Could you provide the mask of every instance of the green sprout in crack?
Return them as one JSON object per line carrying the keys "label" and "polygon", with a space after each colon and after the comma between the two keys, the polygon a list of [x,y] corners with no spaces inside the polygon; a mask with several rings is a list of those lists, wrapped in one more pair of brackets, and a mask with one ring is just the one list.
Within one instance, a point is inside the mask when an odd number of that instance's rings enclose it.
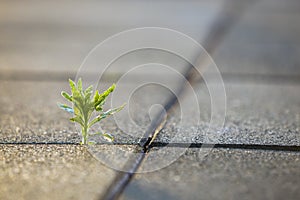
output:
{"label": "green sprout in crack", "polygon": [[[82,85],[82,81],[83,80],[79,79],[77,85],[69,78],[69,83],[71,90],[71,95],[63,91],[61,94],[64,98],[73,103],[73,108],[67,105],[63,104],[57,104],[60,108],[74,115],[70,120],[73,122],[78,123],[81,127],[82,140],[81,144],[89,144],[88,140],[89,134],[89,129],[95,124],[101,121],[101,120],[118,112],[124,108],[125,104],[117,108],[106,110],[108,111],[103,111],[103,107],[107,98],[109,94],[113,92],[116,86],[115,83],[100,95],[97,89],[94,95],[92,98],[93,88],[91,84],[87,89],[83,90]],[[110,134],[104,133],[95,133],[102,136],[111,141],[114,139]],[[92,119],[93,112],[97,112],[97,116]]]}

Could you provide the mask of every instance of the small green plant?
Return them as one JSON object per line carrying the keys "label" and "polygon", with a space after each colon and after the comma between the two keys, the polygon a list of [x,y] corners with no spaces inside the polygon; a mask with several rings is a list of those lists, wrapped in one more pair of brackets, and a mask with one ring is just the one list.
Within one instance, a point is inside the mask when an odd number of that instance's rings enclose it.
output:
{"label": "small green plant", "polygon": [[[82,140],[81,144],[88,144],[89,130],[93,125],[105,118],[118,112],[124,108],[125,104],[117,108],[111,109],[107,111],[103,111],[103,106],[109,94],[113,92],[116,86],[115,83],[100,95],[97,89],[94,95],[92,98],[93,88],[91,84],[87,89],[83,90],[82,85],[82,80],[80,79],[78,80],[77,85],[69,78],[69,83],[71,90],[71,95],[63,91],[61,94],[64,98],[73,103],[73,108],[67,105],[63,104],[57,104],[60,108],[74,115],[70,120],[79,124],[80,124],[81,128]],[[112,141],[113,137],[109,134],[105,133],[96,133]],[[91,119],[94,112],[100,112],[94,119]]]}

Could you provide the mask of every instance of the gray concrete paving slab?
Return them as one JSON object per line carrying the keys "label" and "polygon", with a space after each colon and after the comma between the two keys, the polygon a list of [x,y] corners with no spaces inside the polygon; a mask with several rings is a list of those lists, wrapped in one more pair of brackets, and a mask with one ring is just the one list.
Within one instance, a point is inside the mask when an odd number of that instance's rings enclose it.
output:
{"label": "gray concrete paving slab", "polygon": [[242,19],[231,31],[227,36],[223,44],[220,45],[213,57],[222,72],[254,74],[277,74],[292,75],[296,73],[299,74],[299,45],[299,41],[296,36],[299,32],[299,26],[294,24],[298,17],[299,19],[299,12],[295,11],[299,8],[299,3],[293,0],[284,2],[268,0],[266,1],[260,1],[253,5],[245,14]]}
{"label": "gray concrete paving slab", "polygon": [[[4,200],[23,199],[96,199],[101,195],[106,192],[106,189],[116,174],[115,171],[102,164],[91,155],[84,146],[76,145],[0,145],[0,198]],[[105,146],[101,149],[105,152]]]}
{"label": "gray concrete paving slab", "polygon": [[[207,88],[203,85],[195,88],[196,102],[200,108],[200,113],[190,104],[194,94],[186,93],[184,98],[180,99],[180,107],[185,113],[181,113],[178,109],[172,113],[164,129],[158,136],[156,141],[166,143],[171,142],[188,142],[197,143],[208,142],[206,138],[217,136],[216,143],[229,144],[254,144],[299,145],[300,141],[299,130],[300,126],[298,93],[299,85],[238,84],[226,84],[227,104],[227,109],[224,127],[217,127],[215,123],[224,120],[220,114],[215,122],[211,123],[211,130],[209,130],[211,113],[211,101]],[[3,95],[1,99],[1,142],[64,142],[77,143],[81,140],[79,133],[74,124],[68,121],[70,116],[62,110],[58,109],[56,103],[64,101],[60,94],[61,89],[68,91],[68,82],[23,82],[1,81],[1,90]],[[106,119],[101,125],[102,129],[115,136],[115,142],[128,143],[137,143],[142,137],[155,114],[155,105],[164,103],[170,93],[168,89],[155,85],[145,86],[137,90],[130,96],[129,91],[139,85],[138,82],[118,85],[116,92],[118,99],[112,103],[116,106],[127,101],[127,107],[114,117]],[[109,83],[100,86],[102,90],[108,87]],[[171,82],[169,86],[175,88],[176,84]],[[91,131],[99,131],[98,126]],[[107,109],[111,106],[108,102]]]}
{"label": "gray concrete paving slab", "polygon": [[126,189],[121,199],[139,199],[143,196],[143,199],[273,199],[298,199],[299,195],[299,168],[300,160],[299,153],[283,152],[261,151],[234,150],[226,149],[214,149],[203,159],[200,149],[189,149],[186,153],[173,163],[166,168],[150,173],[138,174]]}
{"label": "gray concrete paving slab", "polygon": [[69,116],[57,108],[57,102],[64,101],[60,96],[60,91],[69,89],[67,84],[56,83],[24,82],[5,82],[5,81],[0,84],[2,94],[0,99],[1,103],[1,142],[76,142],[80,141],[80,137],[76,132],[75,126],[68,121]]}
{"label": "gray concrete paving slab", "polygon": [[222,121],[222,110],[217,111],[217,116],[215,121],[211,120],[211,110],[212,112],[211,98],[206,87],[202,85],[197,87],[194,91],[197,96],[200,112],[194,107],[188,105],[193,105],[191,99],[195,97],[193,93],[187,94],[181,101],[181,110],[185,108],[185,113],[178,109],[173,114],[165,128],[158,136],[156,141],[161,142],[182,142],[199,143],[206,142],[210,143],[209,139],[217,139],[213,142],[224,144],[253,144],[286,145],[300,145],[300,120],[299,115],[300,111],[299,92],[300,90],[299,85],[285,85],[263,84],[251,83],[253,84],[225,83],[226,95],[227,99],[226,108],[226,115],[223,128],[217,127]]}
{"label": "gray concrete paving slab", "polygon": [[[79,133],[79,128],[69,121],[72,115],[58,108],[57,103],[69,103],[62,98],[60,94],[62,90],[69,92],[69,88],[67,80],[64,82],[59,82],[19,81],[1,81],[0,88],[2,95],[0,99],[1,108],[0,109],[0,143],[72,143],[77,144],[81,141]],[[127,83],[123,85],[118,85],[116,91],[114,92],[117,96],[108,100],[105,106],[105,110],[111,108],[110,101],[113,99],[119,99],[119,102],[112,104],[116,107],[128,102],[128,106],[120,113],[121,115],[116,119],[112,117],[105,119],[104,123],[91,129],[91,132],[98,132],[102,130],[115,136],[117,141],[133,143],[134,139],[130,139],[134,136],[143,134],[150,123],[150,119],[148,115],[149,108],[154,104],[167,100],[166,92],[169,92],[164,88],[160,88],[156,86],[146,86],[146,95],[142,93],[145,90],[137,90],[129,102],[131,90],[136,88],[137,84]],[[131,127],[125,130],[130,130],[129,135],[117,126],[116,121],[121,121],[122,124],[127,123],[129,119],[128,115],[132,115],[134,121],[139,124]],[[112,83],[102,83],[98,86],[100,91],[107,89]],[[170,87],[174,84],[172,81]],[[122,118],[123,115],[127,117]],[[116,137],[119,133],[121,135]],[[127,112],[129,109],[130,113]]]}

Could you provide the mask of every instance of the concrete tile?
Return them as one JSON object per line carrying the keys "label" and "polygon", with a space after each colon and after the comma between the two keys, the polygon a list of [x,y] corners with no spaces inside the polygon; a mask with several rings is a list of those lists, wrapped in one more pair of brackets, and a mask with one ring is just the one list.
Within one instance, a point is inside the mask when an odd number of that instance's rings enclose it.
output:
{"label": "concrete tile", "polygon": [[0,198],[5,200],[14,199],[97,199],[101,195],[106,192],[106,189],[116,174],[115,171],[103,165],[98,161],[87,151],[86,147],[78,145],[0,145]]}
{"label": "concrete tile", "polygon": [[[68,103],[61,97],[60,93],[62,90],[70,92],[67,80],[64,82],[51,82],[21,81],[1,81],[0,88],[2,95],[0,99],[1,108],[0,109],[0,141],[3,143],[12,143],[16,142],[27,143],[78,143],[81,141],[80,130],[75,124],[69,121],[70,114],[58,108],[57,102]],[[150,122],[148,111],[153,104],[168,100],[165,94],[169,94],[165,88],[160,89],[156,86],[146,86],[139,89],[133,94],[129,93],[136,88],[136,84],[131,83],[118,86],[114,93],[116,95],[109,98],[105,106],[106,110],[111,108],[111,104],[115,107],[122,105],[124,103],[129,103],[122,112],[118,113],[120,116],[108,118],[100,126],[96,126],[91,129],[91,132],[97,132],[101,131],[109,133],[115,136],[117,141],[127,142],[131,143],[136,140],[130,138],[143,135]],[[102,83],[98,86],[100,91],[107,89],[112,83]],[[124,129],[119,124],[127,124],[128,120],[134,120],[133,126],[130,126]],[[147,94],[143,94],[146,90]]]}
{"label": "concrete tile", "polygon": [[[185,97],[180,99],[180,106],[171,116],[164,130],[158,136],[156,142],[178,142],[197,143],[206,142],[210,143],[209,139],[216,143],[226,144],[262,144],[285,145],[300,145],[300,135],[299,131],[300,127],[299,108],[299,85],[293,85],[253,84],[225,83],[227,100],[226,105],[226,116],[224,120],[221,109],[216,111],[215,121],[211,120],[212,105],[211,104],[211,97],[207,89],[204,85],[196,87],[194,91],[198,99],[190,100],[195,97],[193,93],[188,93]],[[200,108],[200,112],[198,112],[196,106],[195,102],[196,100]],[[219,125],[224,121],[224,127]]]}
{"label": "concrete tile", "polygon": [[300,164],[299,153],[263,151],[232,150],[228,149],[213,149],[204,159],[199,149],[189,149],[186,153],[173,163],[167,167],[154,172],[148,173],[138,174],[126,189],[121,199],[139,199],[143,196],[143,199],[280,199],[284,198],[291,199],[298,199],[299,195],[299,168]]}

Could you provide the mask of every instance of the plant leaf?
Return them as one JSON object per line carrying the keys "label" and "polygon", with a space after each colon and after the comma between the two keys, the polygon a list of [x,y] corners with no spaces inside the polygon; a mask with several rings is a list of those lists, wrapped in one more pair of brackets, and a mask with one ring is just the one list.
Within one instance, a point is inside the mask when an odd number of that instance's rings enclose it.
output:
{"label": "plant leaf", "polygon": [[90,127],[94,125],[96,123],[107,117],[116,113],[123,109],[126,104],[123,104],[123,105],[117,108],[111,109],[103,113],[102,113],[99,115],[94,119],[90,122],[88,126]]}
{"label": "plant leaf", "polygon": [[110,109],[107,111],[101,114],[105,119],[106,117],[114,114],[120,111],[125,107],[126,103],[124,103],[124,104],[117,108],[111,109]]}
{"label": "plant leaf", "polygon": [[73,101],[72,96],[67,93],[63,91],[62,90],[61,94],[63,97],[71,102]]}
{"label": "plant leaf", "polygon": [[99,91],[97,89],[95,92],[94,99],[93,97],[94,101],[95,106],[97,102],[100,95],[99,96]]}
{"label": "plant leaf", "polygon": [[76,116],[72,118],[70,118],[70,121],[79,123],[81,126],[85,126],[84,125],[82,118],[80,116]]}
{"label": "plant leaf", "polygon": [[91,121],[88,126],[89,128],[95,124],[96,123],[100,121],[106,117],[102,118],[104,117],[100,117],[102,116],[100,115],[98,116]]}
{"label": "plant leaf", "polygon": [[93,87],[92,85],[88,87],[84,92],[85,96],[86,95],[90,93],[92,93]]}
{"label": "plant leaf", "polygon": [[73,108],[70,107],[64,104],[62,104],[58,103],[58,106],[62,109],[72,114],[74,114],[74,112]]}
{"label": "plant leaf", "polygon": [[107,140],[111,142],[115,141],[114,140],[114,137],[110,134],[106,133],[103,133],[102,136]]}
{"label": "plant leaf", "polygon": [[82,93],[83,89],[82,88],[82,80],[80,77],[77,83],[77,87],[79,92]]}
{"label": "plant leaf", "polygon": [[108,89],[98,96],[97,101],[93,102],[95,103],[95,106],[94,106],[96,110],[101,110],[101,106],[100,108],[99,105],[103,105],[105,103],[103,103],[106,99],[110,93],[112,93],[115,89],[116,85],[114,83],[113,85],[108,88]]}
{"label": "plant leaf", "polygon": [[84,92],[85,98],[86,100],[90,100],[91,96],[92,96],[93,86],[92,85],[88,87]]}
{"label": "plant leaf", "polygon": [[102,108],[105,103],[105,101],[103,101],[98,105],[96,106],[95,110],[98,111],[98,112],[103,110],[103,108]]}
{"label": "plant leaf", "polygon": [[102,133],[98,132],[92,135],[99,135],[105,137],[103,138],[110,142],[113,142],[114,141],[114,137],[110,134],[108,133]]}
{"label": "plant leaf", "polygon": [[72,94],[76,93],[77,89],[75,84],[74,81],[73,82],[70,78],[69,80],[69,84],[72,92]]}
{"label": "plant leaf", "polygon": [[[73,99],[76,97],[82,98],[83,97],[81,93],[75,83],[75,82],[70,79],[69,80],[70,87],[72,91],[72,95]],[[80,85],[80,81],[78,81],[79,83]]]}
{"label": "plant leaf", "polygon": [[88,145],[95,145],[97,143],[93,141],[90,141],[89,140]]}

